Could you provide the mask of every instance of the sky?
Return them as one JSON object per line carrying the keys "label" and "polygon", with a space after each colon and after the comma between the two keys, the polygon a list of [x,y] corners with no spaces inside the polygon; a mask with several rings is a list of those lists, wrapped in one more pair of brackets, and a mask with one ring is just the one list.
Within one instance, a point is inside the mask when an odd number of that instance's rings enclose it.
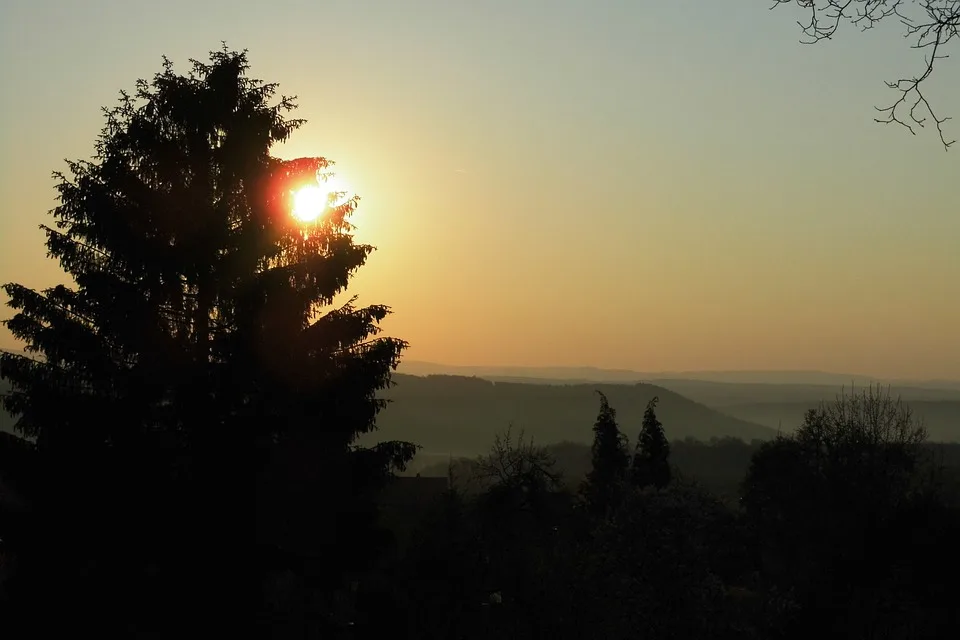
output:
{"label": "sky", "polygon": [[[64,159],[89,158],[102,123],[101,107],[114,104],[119,92],[159,71],[164,54],[182,71],[225,41],[230,49],[249,49],[252,76],[279,84],[281,92],[296,96],[306,125],[275,153],[280,157],[325,156],[362,200],[355,219],[358,240],[378,246],[352,285],[361,302],[391,305],[386,333],[410,341],[409,358],[458,365],[593,366],[653,371],[765,369],[812,369],[888,377],[960,379],[960,146],[945,153],[935,135],[876,124],[874,107],[896,99],[883,81],[910,74],[923,62],[892,27],[862,34],[853,29],[814,47],[801,45],[796,9],[768,10],[769,0],[727,2],[603,0],[335,0],[248,2],[241,0],[5,0],[0,11],[2,150],[0,162],[0,279],[42,288],[65,280],[56,262],[48,259],[38,225],[49,222],[55,195],[51,171],[65,168]],[[940,112],[958,117],[946,130],[960,139],[960,65],[946,59],[927,89]],[[1,330],[0,346],[14,347],[12,336]]]}

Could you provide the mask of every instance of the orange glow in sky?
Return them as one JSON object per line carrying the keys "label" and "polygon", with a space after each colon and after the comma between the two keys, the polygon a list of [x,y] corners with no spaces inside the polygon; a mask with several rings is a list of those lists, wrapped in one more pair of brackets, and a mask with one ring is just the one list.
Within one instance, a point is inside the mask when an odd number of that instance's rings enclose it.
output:
{"label": "orange glow in sky", "polygon": [[[758,11],[754,3],[632,2],[533,2],[297,2],[249,3],[224,22],[225,1],[137,3],[142,30],[118,29],[102,16],[127,12],[130,0],[73,1],[5,2],[0,51],[9,60],[0,99],[5,124],[0,165],[0,281],[41,289],[70,281],[47,255],[41,226],[58,198],[49,172],[64,169],[63,159],[89,159],[103,122],[101,106],[113,106],[119,91],[156,72],[166,54],[182,74],[210,48],[249,49],[250,77],[278,83],[278,94],[295,95],[303,126],[270,153],[284,159],[320,156],[336,162],[337,175],[319,177],[288,197],[287,219],[305,227],[326,222],[332,208],[357,194],[363,199],[342,230],[376,248],[344,294],[394,310],[384,324],[385,334],[410,342],[405,359],[481,366],[590,366],[648,371],[812,369],[871,376],[960,379],[960,221],[957,186],[960,144],[945,154],[930,126],[916,135],[874,123],[875,108],[896,97],[882,83],[922,63],[895,37],[860,38],[854,29],[829,46],[803,46],[796,23],[778,11]],[[944,66],[931,81],[930,98],[946,117],[947,137],[960,136],[960,90],[955,66]],[[337,53],[335,80],[315,67],[317,24],[350,25],[324,32],[324,48]],[[0,348],[20,349],[7,327],[0,325]],[[283,38],[262,26],[280,19],[285,23]],[[0,292],[0,321],[13,315]]]}

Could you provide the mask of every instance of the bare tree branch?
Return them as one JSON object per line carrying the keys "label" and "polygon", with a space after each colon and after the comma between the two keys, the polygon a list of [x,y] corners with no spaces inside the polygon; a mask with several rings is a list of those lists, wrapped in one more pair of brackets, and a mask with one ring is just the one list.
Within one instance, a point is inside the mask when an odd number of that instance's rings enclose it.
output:
{"label": "bare tree branch", "polygon": [[904,38],[911,41],[911,48],[925,51],[925,62],[919,75],[886,82],[887,86],[901,95],[887,107],[875,107],[883,116],[874,119],[880,123],[901,125],[915,135],[917,127],[924,127],[929,120],[933,122],[945,151],[954,143],[956,139],[947,139],[943,126],[951,117],[938,117],[923,90],[925,81],[932,75],[937,61],[947,58],[946,45],[958,37],[960,26],[960,0],[773,0],[772,9],[785,4],[794,4],[809,12],[809,22],[798,22],[805,38],[800,41],[807,45],[833,38],[842,23],[850,23],[865,32],[887,18],[899,19],[904,28]]}
{"label": "bare tree branch", "polygon": [[505,432],[496,434],[490,453],[479,458],[477,462],[479,475],[486,480],[500,486],[509,488],[546,489],[553,490],[559,487],[561,482],[561,475],[555,468],[556,462],[545,447],[535,445],[532,439],[526,439],[523,430],[514,440],[512,424]]}

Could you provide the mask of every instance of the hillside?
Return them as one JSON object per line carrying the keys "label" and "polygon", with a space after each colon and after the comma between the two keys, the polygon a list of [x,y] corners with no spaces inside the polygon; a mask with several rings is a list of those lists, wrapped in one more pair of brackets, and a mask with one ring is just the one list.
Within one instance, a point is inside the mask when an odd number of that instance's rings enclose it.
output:
{"label": "hillside", "polygon": [[775,430],[722,414],[661,387],[647,384],[626,385],[606,384],[548,385],[497,382],[460,376],[414,376],[398,374],[395,378],[397,385],[382,395],[392,401],[377,420],[383,432],[374,435],[392,439],[406,439],[422,445],[425,452],[473,455],[487,451],[495,434],[511,424],[543,444],[565,441],[588,443],[592,438],[592,429],[599,407],[599,399],[595,391],[603,391],[616,411],[623,431],[633,440],[639,431],[645,406],[652,397],[659,396],[658,415],[671,439],[690,437],[707,440],[727,436],[748,440],[771,438]]}
{"label": "hillside", "polygon": [[655,379],[670,379],[741,383],[805,384],[848,384],[852,379],[859,384],[866,384],[874,379],[868,376],[812,371],[716,371],[646,372],[624,369],[607,369],[595,367],[573,367],[551,366],[541,367],[449,365],[418,361],[403,361],[399,369],[401,373],[423,376],[430,375],[454,375],[482,377],[488,379],[516,379],[526,381],[530,379],[571,382],[576,381],[618,383],[650,382]]}
{"label": "hillside", "polygon": [[[815,407],[821,400],[831,401],[844,390],[849,394],[851,390],[850,380],[843,384],[784,384],[762,383],[732,383],[679,379],[651,379],[650,383],[658,385],[713,408],[728,406],[758,403],[805,403]],[[888,386],[892,395],[899,396],[908,403],[936,401],[960,401],[960,390],[947,388],[933,388],[896,384]],[[857,383],[854,389],[863,389],[866,385]]]}
{"label": "hillside", "polygon": [[955,392],[960,391],[960,380],[931,380],[881,379],[873,376],[817,371],[813,370],[699,371],[656,372],[592,367],[571,367],[479,366],[449,365],[405,359],[397,370],[401,373],[420,376],[433,375],[449,375],[474,376],[490,379],[545,383],[577,383],[592,382],[625,383],[646,382],[660,385],[659,380],[688,381],[696,383],[741,384],[819,386],[839,387],[853,382],[859,386],[879,382],[896,386],[929,389],[949,389]]}
{"label": "hillside", "polygon": [[[841,385],[730,383],[680,379],[658,379],[649,384],[614,384],[515,377],[506,381],[452,376],[416,376],[396,374],[399,385],[384,395],[396,401],[381,415],[380,423],[389,438],[409,438],[422,444],[428,451],[469,455],[486,449],[494,433],[512,422],[545,443],[566,440],[587,442],[598,405],[594,389],[604,390],[617,410],[626,432],[632,437],[639,426],[645,404],[655,394],[661,398],[658,414],[671,431],[670,438],[694,437],[700,439],[728,436],[749,439],[771,437],[779,427],[789,432],[802,422],[805,411],[818,405],[821,400],[832,401],[841,390]],[[925,423],[931,441],[960,442],[960,390],[893,385],[891,392],[902,397]],[[13,418],[0,409],[0,432],[13,433]],[[6,381],[0,380],[0,395],[10,387]]]}
{"label": "hillside", "polygon": [[[786,431],[791,431],[802,422],[806,411],[819,405],[821,401],[832,402],[844,389],[838,385],[756,384],[719,383],[706,381],[669,379],[653,381],[657,384],[728,415],[775,429],[779,427]],[[923,419],[930,440],[942,442],[960,442],[960,390],[898,385],[890,385],[891,394],[901,397],[911,408],[915,415]],[[850,385],[846,384],[846,392],[850,393]]]}
{"label": "hillside", "polygon": [[[806,410],[817,404],[809,402],[753,402],[719,407],[720,411],[737,418],[757,423],[775,429],[781,424],[784,431],[791,431],[802,422]],[[913,400],[908,402],[915,416],[922,419],[928,434],[928,439],[935,442],[960,442],[960,401],[921,401]]]}

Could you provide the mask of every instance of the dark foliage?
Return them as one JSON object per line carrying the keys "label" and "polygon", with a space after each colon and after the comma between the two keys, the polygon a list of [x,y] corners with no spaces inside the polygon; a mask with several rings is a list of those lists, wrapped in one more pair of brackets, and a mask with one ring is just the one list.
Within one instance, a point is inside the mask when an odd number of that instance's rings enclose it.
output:
{"label": "dark foliage", "polygon": [[561,474],[555,470],[556,461],[545,447],[535,445],[533,441],[526,439],[522,430],[515,439],[511,425],[503,434],[497,434],[490,452],[477,460],[477,473],[480,479],[502,491],[517,492],[529,495],[534,495],[558,489],[561,485]]}
{"label": "dark foliage", "polygon": [[616,411],[609,404],[607,398],[602,392],[598,391],[601,401],[600,410],[593,428],[594,438],[592,449],[592,467],[586,478],[582,491],[589,509],[596,514],[608,513],[619,501],[629,466],[629,457],[627,451],[627,439],[621,432],[616,420]]}
{"label": "dark foliage", "polygon": [[665,487],[670,483],[671,471],[669,459],[670,453],[670,446],[665,435],[662,424],[657,418],[655,411],[658,398],[654,397],[648,404],[645,411],[641,430],[636,447],[632,468],[632,478],[634,485],[640,488],[651,486],[661,489]]}
{"label": "dark foliage", "polygon": [[[931,596],[928,585],[917,582],[915,573],[923,564],[917,540],[930,536],[926,546],[933,545],[944,562],[955,566],[957,554],[940,536],[941,526],[949,528],[956,515],[942,500],[938,471],[923,445],[924,433],[905,405],[880,389],[870,388],[810,411],[797,433],[763,445],[754,457],[744,483],[744,505],[746,517],[762,546],[758,550],[764,574],[782,589],[789,589],[801,611],[798,629],[830,631],[845,637],[924,637],[933,630],[932,621],[951,622],[942,616],[942,596]],[[827,603],[847,602],[844,613]]]}
{"label": "dark foliage", "polygon": [[[905,406],[876,388],[816,408],[795,435],[764,443],[721,439],[709,443],[681,440],[670,446],[674,472],[670,483],[658,490],[621,486],[620,498],[602,511],[578,510],[565,487],[545,491],[549,508],[534,509],[506,488],[515,482],[476,483],[480,491],[456,499],[456,519],[424,522],[422,536],[432,536],[415,558],[409,555],[401,583],[411,605],[428,588],[443,598],[435,609],[418,608],[420,618],[405,618],[407,637],[534,638],[805,638],[815,634],[855,638],[951,637],[959,627],[952,601],[957,595],[952,578],[960,567],[950,536],[960,533],[960,517],[947,487],[956,483],[943,469],[960,468],[959,448],[927,444]],[[566,443],[537,449],[537,461],[561,471],[568,483],[593,472],[593,451],[581,444]],[[607,429],[616,417],[609,405],[601,408],[602,423]],[[737,499],[736,482],[745,478],[743,505]],[[459,546],[450,550],[443,539],[457,539]],[[438,578],[449,567],[451,578]]]}
{"label": "dark foliage", "polygon": [[[353,242],[348,221],[358,199],[330,205],[312,225],[291,217],[293,189],[320,181],[331,164],[321,157],[282,161],[269,153],[303,123],[286,115],[296,107],[291,97],[274,98],[278,87],[247,77],[247,55],[222,49],[181,76],[166,59],[162,71],[110,109],[92,161],[69,162],[67,174],[55,173],[59,198],[51,226],[43,226],[50,257],[57,259],[74,283],[36,291],[15,283],[4,286],[16,313],[6,325],[34,357],[3,353],[0,372],[13,386],[3,402],[22,434],[36,438],[40,486],[36,487],[37,533],[23,559],[32,564],[20,594],[81,612],[73,629],[96,623],[144,631],[185,620],[239,622],[259,588],[250,560],[263,548],[303,575],[320,565],[328,587],[355,563],[357,550],[372,543],[370,524],[376,516],[364,497],[413,455],[413,446],[399,441],[359,448],[356,438],[373,430],[383,402],[375,393],[387,385],[405,343],[375,335],[388,307],[333,303],[374,248]],[[105,621],[98,602],[111,602]]]}

